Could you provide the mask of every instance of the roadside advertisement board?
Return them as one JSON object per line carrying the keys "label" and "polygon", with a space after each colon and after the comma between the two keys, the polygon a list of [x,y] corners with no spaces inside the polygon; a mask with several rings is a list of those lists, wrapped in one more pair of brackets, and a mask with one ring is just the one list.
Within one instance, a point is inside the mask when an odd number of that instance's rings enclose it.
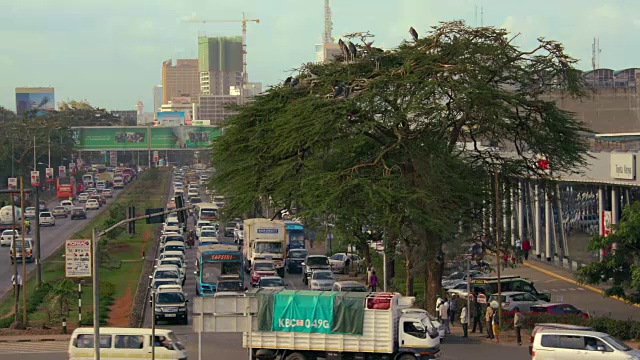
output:
{"label": "roadside advertisement board", "polygon": [[66,177],[67,175],[66,167],[63,165],[58,167],[58,177]]}
{"label": "roadside advertisement board", "polygon": [[162,126],[181,126],[185,125],[185,112],[157,112],[157,118],[158,124]]}
{"label": "roadside advertisement board", "polygon": [[31,171],[31,186],[34,187],[38,187],[41,185],[40,180],[40,175],[39,171]]}
{"label": "roadside advertisement board", "polygon": [[[149,139],[151,142],[151,149],[156,150],[191,149],[204,149],[209,147],[212,140],[221,134],[221,129],[213,126],[162,126],[154,127],[137,126],[133,127],[73,127],[74,151],[99,151],[122,150],[145,150],[149,148]],[[150,129],[151,139],[147,138]]]}
{"label": "roadside advertisement board", "polygon": [[53,168],[46,168],[45,171],[45,176],[46,182],[52,182],[54,181],[54,177]]}
{"label": "roadside advertisement board", "polygon": [[14,177],[15,178],[8,178],[8,188],[12,190],[18,188],[18,179]]}
{"label": "roadside advertisement board", "polygon": [[81,239],[77,240],[66,240],[65,245],[65,273],[66,277],[71,278],[92,277],[92,272],[91,241],[87,239]]}
{"label": "roadside advertisement board", "polygon": [[45,88],[16,88],[15,92],[16,94],[16,112],[19,117],[26,112],[31,110],[35,110],[40,113],[55,109],[55,103],[54,88],[47,87]]}
{"label": "roadside advertisement board", "polygon": [[69,170],[70,174],[75,175],[76,173],[76,164],[74,163],[69,163]]}

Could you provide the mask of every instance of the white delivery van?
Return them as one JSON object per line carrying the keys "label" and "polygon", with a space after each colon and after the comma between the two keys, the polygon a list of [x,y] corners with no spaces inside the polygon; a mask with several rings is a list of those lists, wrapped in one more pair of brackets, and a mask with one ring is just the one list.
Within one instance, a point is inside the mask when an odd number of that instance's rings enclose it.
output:
{"label": "white delivery van", "polygon": [[[134,358],[139,359],[152,359],[151,346],[152,328],[120,328],[100,327],[100,356],[114,360],[122,360]],[[183,360],[187,358],[186,348],[180,343],[175,335],[171,330],[161,329],[155,329],[155,356],[159,359]],[[68,360],[94,360],[94,328],[77,328],[71,336],[68,353]]]}

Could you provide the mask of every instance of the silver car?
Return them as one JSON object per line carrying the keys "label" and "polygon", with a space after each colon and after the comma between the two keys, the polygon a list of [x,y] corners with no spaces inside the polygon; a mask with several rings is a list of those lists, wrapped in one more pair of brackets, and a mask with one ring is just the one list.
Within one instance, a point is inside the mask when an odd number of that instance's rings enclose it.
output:
{"label": "silver car", "polygon": [[309,289],[317,291],[330,291],[336,281],[336,278],[331,270],[317,270],[313,271],[309,279]]}
{"label": "silver car", "polygon": [[[547,304],[547,302],[539,299],[527,292],[502,292],[501,295],[502,305],[502,309],[510,312],[512,312],[517,306],[522,313],[530,313],[530,307],[536,305]],[[498,300],[498,294],[492,294],[489,298],[488,303]]]}

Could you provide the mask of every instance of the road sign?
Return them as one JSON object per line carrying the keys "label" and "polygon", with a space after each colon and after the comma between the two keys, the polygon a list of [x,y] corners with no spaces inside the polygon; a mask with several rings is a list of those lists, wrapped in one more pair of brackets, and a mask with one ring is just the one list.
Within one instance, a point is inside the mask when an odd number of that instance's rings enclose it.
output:
{"label": "road sign", "polygon": [[11,189],[17,189],[18,187],[18,179],[16,178],[9,178],[8,181],[8,188]]}
{"label": "road sign", "polygon": [[40,172],[38,171],[31,171],[31,186],[36,187],[40,186]]}
{"label": "road sign", "polygon": [[92,257],[91,240],[85,239],[81,239],[77,240],[66,240],[65,245],[65,271],[66,277],[74,278],[87,277],[91,277],[92,273]]}
{"label": "road sign", "polygon": [[54,180],[53,168],[46,168],[45,172],[45,176],[46,182],[53,182]]}

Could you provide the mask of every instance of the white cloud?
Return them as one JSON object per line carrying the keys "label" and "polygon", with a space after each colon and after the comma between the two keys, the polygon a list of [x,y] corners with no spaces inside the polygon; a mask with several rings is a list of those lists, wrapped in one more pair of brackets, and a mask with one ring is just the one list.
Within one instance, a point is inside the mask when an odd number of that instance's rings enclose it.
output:
{"label": "white cloud", "polygon": [[622,18],[622,12],[620,8],[615,7],[608,3],[599,6],[591,10],[592,17],[599,18],[609,20],[617,20]]}

